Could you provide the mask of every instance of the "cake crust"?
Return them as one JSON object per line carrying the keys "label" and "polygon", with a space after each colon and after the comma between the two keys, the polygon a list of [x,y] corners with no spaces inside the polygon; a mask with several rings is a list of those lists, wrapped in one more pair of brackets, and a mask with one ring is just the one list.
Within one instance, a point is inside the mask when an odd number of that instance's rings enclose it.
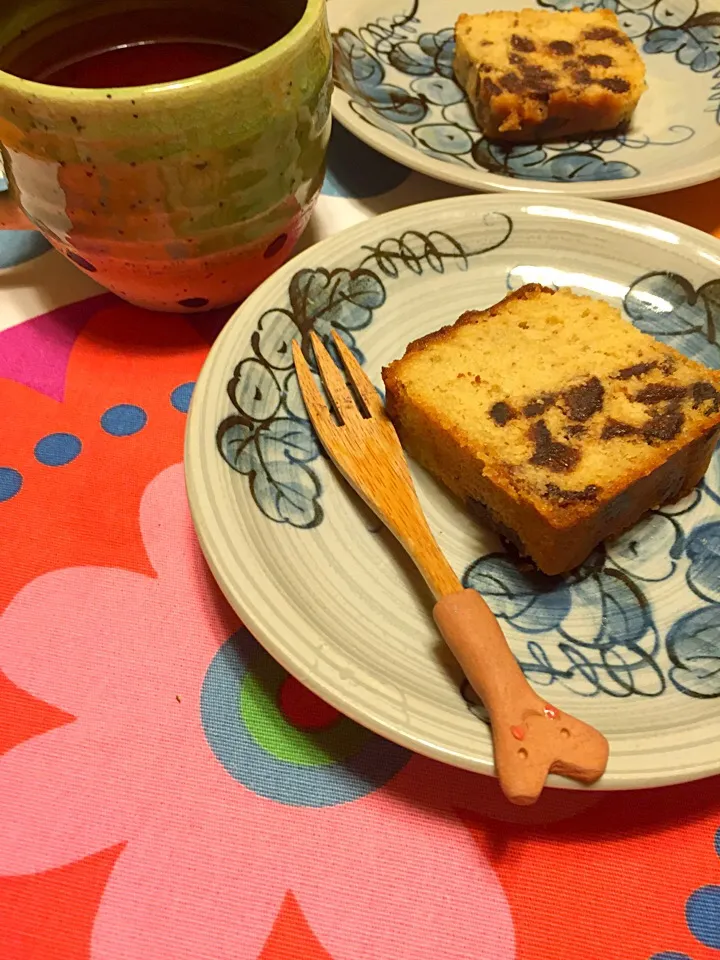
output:
{"label": "cake crust", "polygon": [[475,15],[461,14],[456,24],[455,77],[466,92],[479,126],[487,138],[526,142],[611,130],[627,126],[645,88],[645,66],[637,49],[622,29],[614,12],[602,9],[587,13],[576,10],[566,12],[526,9],[518,12],[498,11]]}
{"label": "cake crust", "polygon": [[[601,541],[628,529],[650,510],[688,495],[707,471],[720,429],[720,373],[708,369],[636,329],[608,304],[530,283],[486,311],[467,311],[457,322],[409,344],[403,357],[383,369],[387,411],[407,452],[458,497],[473,514],[489,524],[548,575],[566,572],[581,564]],[[506,382],[513,369],[493,370],[488,343],[511,343],[521,365],[523,337],[527,337],[526,363],[532,363],[542,331],[532,325],[533,312],[540,307],[547,321],[573,310],[576,318],[558,326],[544,346],[550,366],[565,352],[563,372],[558,379],[542,371],[528,375],[517,396]],[[616,341],[625,332],[629,342],[601,360],[580,353],[572,357],[577,322],[593,325],[582,312],[599,309],[598,324],[615,324],[607,333]],[[462,360],[452,365],[455,352],[462,352]]]}

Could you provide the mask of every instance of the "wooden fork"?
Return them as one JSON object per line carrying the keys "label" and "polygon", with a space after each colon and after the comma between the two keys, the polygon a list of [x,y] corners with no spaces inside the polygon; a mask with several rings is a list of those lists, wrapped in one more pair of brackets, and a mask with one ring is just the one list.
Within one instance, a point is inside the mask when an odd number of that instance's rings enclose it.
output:
{"label": "wooden fork", "polygon": [[477,591],[464,589],[433,537],[417,497],[399,439],[375,389],[342,339],[333,331],[334,343],[357,399],[353,397],[342,374],[315,333],[311,335],[317,366],[337,420],[326,404],[296,340],[292,344],[295,366],[303,398],[311,421],[323,445],[344,477],[403,545],[419,569],[435,597],[434,619],[441,633],[488,712],[491,724],[496,770],[503,791],[512,803],[530,805],[539,797],[549,773],[556,773],[586,783],[593,783],[603,775],[608,759],[608,742],[596,729],[547,703],[531,688],[509,647],[497,619]]}

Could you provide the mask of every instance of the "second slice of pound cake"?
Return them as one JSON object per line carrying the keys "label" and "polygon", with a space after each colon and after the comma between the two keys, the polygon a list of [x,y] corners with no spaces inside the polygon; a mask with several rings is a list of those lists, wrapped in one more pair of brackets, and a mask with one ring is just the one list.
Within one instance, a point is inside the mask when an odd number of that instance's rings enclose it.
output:
{"label": "second slice of pound cake", "polygon": [[461,15],[456,25],[455,77],[466,92],[480,128],[487,137],[524,141],[610,130],[628,123],[645,88],[645,67],[639,52],[621,28],[615,13],[605,9],[588,12],[576,10],[567,12],[527,9],[516,12],[499,11],[471,16]]}
{"label": "second slice of pound cake", "polygon": [[689,494],[708,468],[720,427],[720,376],[638,330],[608,303],[562,289],[556,291],[530,283],[487,310],[467,312],[455,323],[408,345],[404,357],[383,370],[387,410],[407,452],[548,575],[566,572],[582,563],[603,539],[626,530],[651,509]]}

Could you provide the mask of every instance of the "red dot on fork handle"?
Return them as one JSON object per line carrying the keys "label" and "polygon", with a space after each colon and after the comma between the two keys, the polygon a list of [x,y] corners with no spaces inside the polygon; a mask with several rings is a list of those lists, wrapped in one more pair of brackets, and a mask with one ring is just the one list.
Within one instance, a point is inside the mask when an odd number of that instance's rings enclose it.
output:
{"label": "red dot on fork handle", "polygon": [[521,726],[513,725],[510,729],[513,736],[516,740],[522,741],[525,737],[525,729]]}
{"label": "red dot on fork handle", "polygon": [[551,705],[547,703],[543,707],[545,716],[551,719],[557,719],[559,716],[559,710]]}

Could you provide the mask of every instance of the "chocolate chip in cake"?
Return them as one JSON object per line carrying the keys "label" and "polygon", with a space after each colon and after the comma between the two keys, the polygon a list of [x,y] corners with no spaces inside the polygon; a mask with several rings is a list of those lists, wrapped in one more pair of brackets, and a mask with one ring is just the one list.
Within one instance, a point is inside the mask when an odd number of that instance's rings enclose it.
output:
{"label": "chocolate chip in cake", "polygon": [[713,401],[712,410],[713,414],[720,409],[720,395],[714,386],[710,382],[703,381],[694,383],[691,388],[691,392],[693,403],[693,409],[698,409],[705,401]]}
{"label": "chocolate chip in cake", "polygon": [[488,73],[492,72],[492,66],[487,63],[481,63],[478,69],[480,73]]}
{"label": "chocolate chip in cake", "polygon": [[574,81],[579,84],[582,85],[590,84],[592,81],[592,77],[589,71],[584,68],[574,71],[573,76]]}
{"label": "chocolate chip in cake", "polygon": [[633,400],[644,404],[653,405],[657,403],[681,399],[686,396],[687,390],[685,387],[661,383],[654,383],[648,385],[640,390],[635,396]]}
{"label": "chocolate chip in cake", "polygon": [[525,63],[525,58],[521,55],[517,53],[510,53],[508,57],[509,62],[514,65],[519,65]]}
{"label": "chocolate chip in cake", "polygon": [[606,421],[601,434],[601,439],[606,440],[610,439],[630,436],[638,432],[637,428],[630,424],[611,418]]}
{"label": "chocolate chip in cake", "polygon": [[657,414],[647,421],[642,430],[645,439],[650,443],[654,441],[662,441],[666,442],[675,438],[682,428],[684,421],[684,415],[678,411],[672,411],[661,414]]}
{"label": "chocolate chip in cake", "polygon": [[606,40],[618,45],[625,45],[629,42],[627,38],[614,29],[607,27],[597,27],[583,33],[583,37],[588,40],[602,41]]}
{"label": "chocolate chip in cake", "polygon": [[619,77],[609,77],[597,80],[596,82],[604,88],[609,90],[614,93],[618,94],[627,93],[630,89],[630,85],[628,81]]}
{"label": "chocolate chip in cake", "polygon": [[587,381],[569,389],[562,395],[567,405],[567,414],[570,419],[582,422],[587,420],[602,409],[603,405],[605,390],[598,377],[592,377]]}
{"label": "chocolate chip in cake", "polygon": [[492,420],[499,426],[504,426],[510,421],[518,416],[513,408],[503,400],[494,404],[489,413]]}
{"label": "chocolate chip in cake", "polygon": [[580,58],[583,62],[590,66],[596,66],[606,68],[613,66],[613,60],[610,56],[603,54],[597,54],[595,55],[585,55]]}
{"label": "chocolate chip in cake", "polygon": [[573,44],[567,41],[559,40],[551,41],[548,45],[548,49],[554,54],[562,56],[569,56],[573,54],[575,49]]}
{"label": "chocolate chip in cake", "polygon": [[587,428],[579,424],[573,424],[568,426],[566,433],[569,436],[578,436],[587,432]]}
{"label": "chocolate chip in cake", "polygon": [[580,459],[580,451],[568,445],[554,440],[544,420],[540,420],[532,425],[529,432],[529,438],[534,443],[535,451],[529,462],[536,466],[543,466],[554,472],[569,472],[576,466]]}
{"label": "chocolate chip in cake", "polygon": [[557,500],[560,506],[566,506],[572,503],[585,502],[593,502],[597,500],[598,495],[602,488],[593,484],[587,486],[582,490],[571,490],[563,489],[554,484],[547,484],[545,496],[550,499]]}
{"label": "chocolate chip in cake", "polygon": [[489,97],[494,97],[499,95],[502,93],[502,89],[493,81],[489,79],[485,79],[482,84],[483,92]]}
{"label": "chocolate chip in cake", "polygon": [[523,415],[527,418],[531,418],[543,414],[549,407],[553,405],[556,399],[556,395],[551,393],[546,393],[529,401],[522,410]]}
{"label": "chocolate chip in cake", "polygon": [[657,367],[657,361],[649,361],[635,364],[631,366],[622,369],[612,378],[618,380],[627,380],[636,377],[640,377],[646,373],[649,372]]}
{"label": "chocolate chip in cake", "polygon": [[500,79],[500,84],[508,91],[512,93],[521,93],[524,89],[523,83],[517,74],[510,72],[503,75]]}
{"label": "chocolate chip in cake", "polygon": [[526,53],[534,52],[536,48],[534,42],[528,37],[512,34],[510,42],[514,50]]}
{"label": "chocolate chip in cake", "polygon": [[530,89],[536,91],[549,91],[554,89],[557,80],[557,76],[553,72],[534,64],[525,63],[522,67],[523,80]]}

